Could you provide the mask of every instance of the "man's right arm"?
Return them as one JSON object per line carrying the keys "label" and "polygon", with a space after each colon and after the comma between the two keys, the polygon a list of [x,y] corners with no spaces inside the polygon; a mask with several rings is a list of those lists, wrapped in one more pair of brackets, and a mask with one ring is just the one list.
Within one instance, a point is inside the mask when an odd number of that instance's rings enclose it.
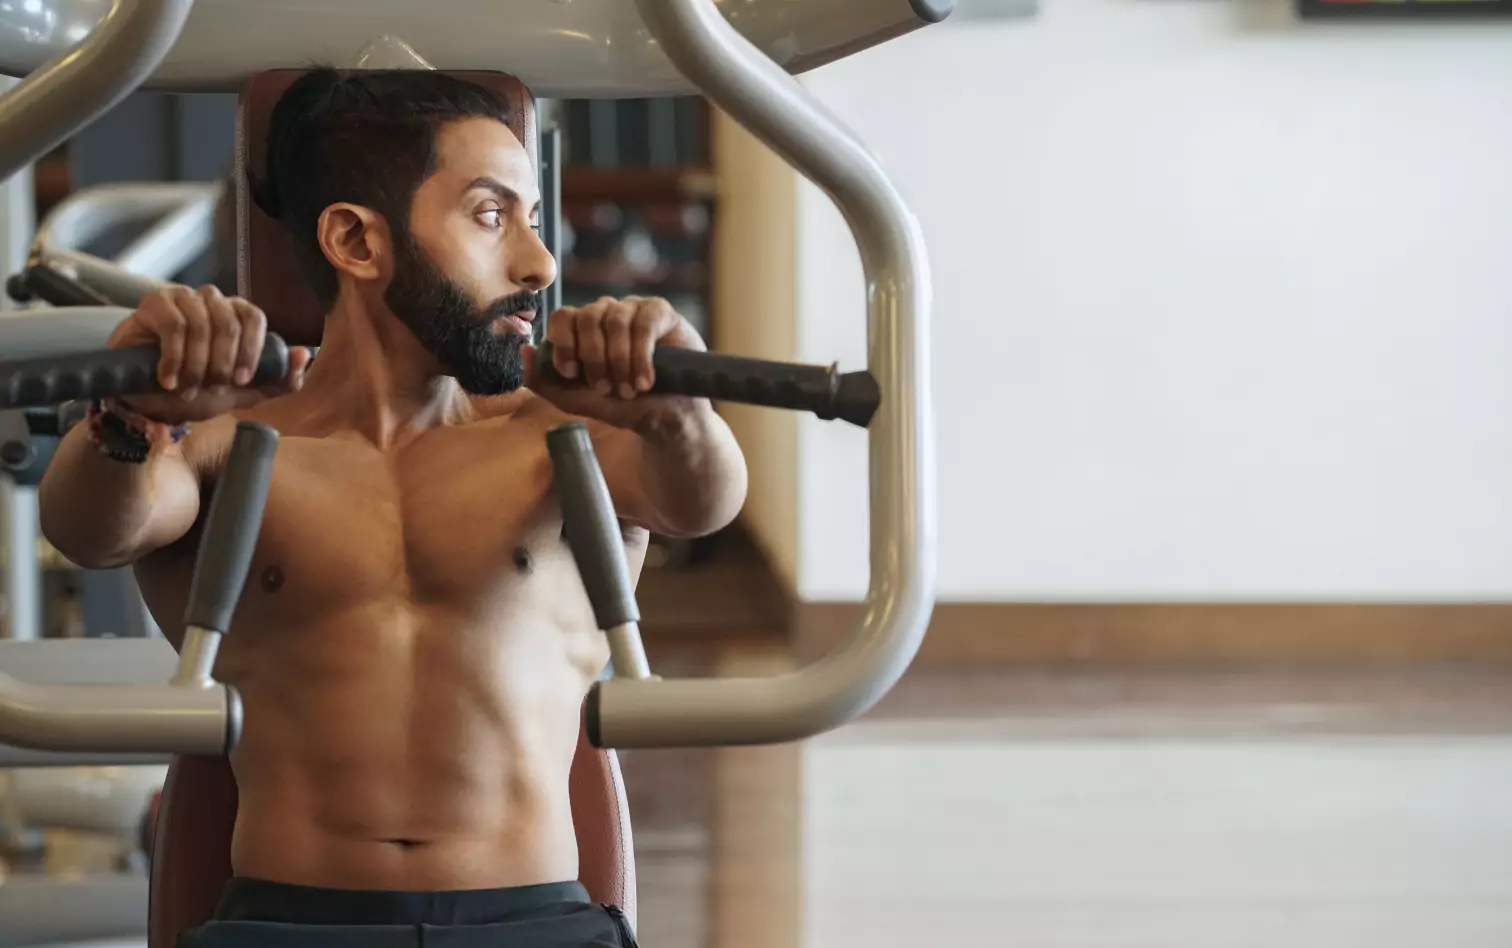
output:
{"label": "man's right arm", "polygon": [[128,463],[109,458],[90,442],[87,431],[79,424],[61,442],[39,486],[40,528],[51,544],[69,560],[85,568],[102,569],[126,565],[185,536],[197,518],[200,505],[199,477],[186,458],[182,445],[155,446],[145,463]]}
{"label": "man's right arm", "polygon": [[[226,297],[209,285],[197,291],[178,285],[149,295],[111,337],[111,348],[153,344],[161,351],[157,374],[161,392],[129,398],[110,410],[132,416],[131,427],[152,444],[145,460],[131,451],[121,460],[95,446],[86,423],[75,427],[60,443],[39,488],[42,533],[64,555],[86,569],[124,566],[185,536],[199,517],[201,475],[215,466],[218,446],[229,446],[229,426],[210,420],[224,417],[231,411],[298,388],[309,359],[308,350],[290,350],[289,375],[256,389],[244,388],[251,380],[267,334],[265,314],[243,299]],[[171,440],[169,427],[205,421],[181,440]]]}

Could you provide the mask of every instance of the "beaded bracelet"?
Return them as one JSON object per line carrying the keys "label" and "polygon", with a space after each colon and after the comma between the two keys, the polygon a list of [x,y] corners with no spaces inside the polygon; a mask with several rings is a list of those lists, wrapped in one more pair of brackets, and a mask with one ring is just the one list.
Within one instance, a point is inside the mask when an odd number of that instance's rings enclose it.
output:
{"label": "beaded bracelet", "polygon": [[190,430],[190,424],[172,426],[156,421],[136,412],[114,399],[101,399],[91,403],[86,413],[85,421],[90,442],[106,456],[119,462],[139,464],[146,461],[154,443],[164,440],[172,444],[178,443]]}

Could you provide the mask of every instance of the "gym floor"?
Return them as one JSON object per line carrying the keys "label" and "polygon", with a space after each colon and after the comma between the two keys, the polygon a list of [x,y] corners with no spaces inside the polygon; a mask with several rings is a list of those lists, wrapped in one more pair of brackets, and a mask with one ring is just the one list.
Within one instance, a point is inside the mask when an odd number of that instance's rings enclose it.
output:
{"label": "gym floor", "polygon": [[[1512,942],[1512,732],[1512,670],[1419,667],[1369,670],[1085,670],[1072,672],[917,669],[860,722],[802,745],[743,749],[627,751],[622,755],[636,832],[641,940],[649,948],[914,948],[922,946],[1031,945],[1035,948],[1503,948]],[[766,674],[792,663],[775,644],[657,650],[652,660],[663,673]],[[64,870],[103,861],[108,850],[60,833],[49,868]]]}
{"label": "gym floor", "polygon": [[[1405,670],[1052,672],[915,671],[862,722],[800,746],[709,751],[637,751],[624,755],[637,830],[642,942],[652,948],[887,948],[924,945],[1033,945],[1037,948],[1165,948],[1498,946],[1512,944],[1512,744],[1512,673],[1419,667]],[[776,648],[729,650],[717,660],[722,672],[771,670],[787,661]]]}

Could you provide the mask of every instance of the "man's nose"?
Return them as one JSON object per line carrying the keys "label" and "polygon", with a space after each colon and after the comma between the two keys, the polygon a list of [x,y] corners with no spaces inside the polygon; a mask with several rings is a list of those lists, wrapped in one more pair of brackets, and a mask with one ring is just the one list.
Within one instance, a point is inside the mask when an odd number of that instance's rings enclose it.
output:
{"label": "man's nose", "polygon": [[540,291],[554,282],[557,275],[557,264],[534,228],[522,228],[518,239],[511,248],[509,267],[509,277],[516,286],[532,291]]}

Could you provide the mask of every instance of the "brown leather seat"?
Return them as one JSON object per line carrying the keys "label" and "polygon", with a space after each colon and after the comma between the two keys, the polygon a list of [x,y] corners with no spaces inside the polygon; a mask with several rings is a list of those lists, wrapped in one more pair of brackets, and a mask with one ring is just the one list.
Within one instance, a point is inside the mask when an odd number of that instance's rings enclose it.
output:
{"label": "brown leather seat", "polygon": [[[179,934],[207,920],[230,873],[230,842],[236,814],[237,790],[227,759],[219,757],[180,757],[170,769],[160,806],[153,857],[149,927],[149,948],[171,948]],[[243,294],[267,311],[271,328],[294,345],[319,345],[324,314],[299,272],[291,249],[277,223],[258,211],[247,195],[247,170],[260,175],[267,119],[279,95],[301,73],[281,69],[256,76],[242,93],[238,126],[237,188],[238,224],[238,284]],[[613,751],[598,750],[581,737],[570,774],[570,792],[580,857],[580,878],[596,902],[618,905],[635,924],[635,880],[629,812],[620,769]],[[490,72],[466,72],[457,74],[487,86],[503,97],[514,117],[511,127],[536,161],[535,102],[527,89],[512,76]]]}

